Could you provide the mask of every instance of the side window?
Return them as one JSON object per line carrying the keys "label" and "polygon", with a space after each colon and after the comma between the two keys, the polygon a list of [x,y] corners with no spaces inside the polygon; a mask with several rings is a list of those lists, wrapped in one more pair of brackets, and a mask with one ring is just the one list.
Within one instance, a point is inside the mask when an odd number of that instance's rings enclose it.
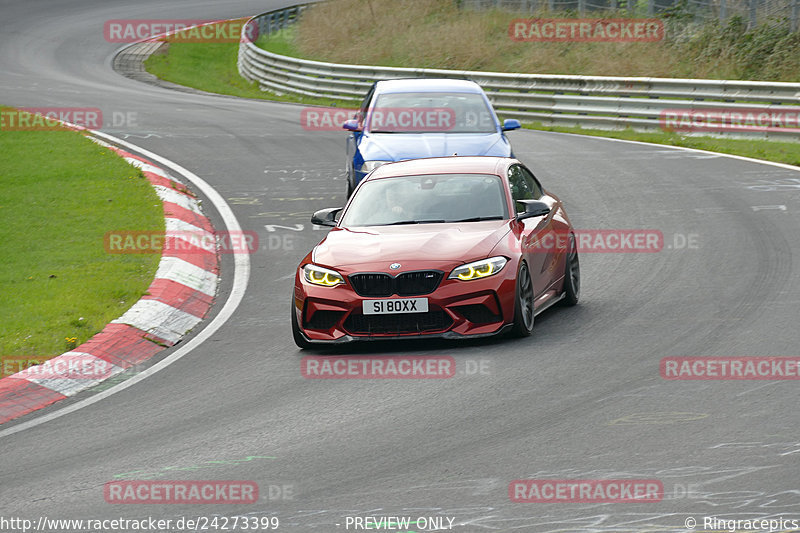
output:
{"label": "side window", "polygon": [[540,184],[533,174],[525,167],[519,167],[522,174],[532,193],[532,198],[538,200],[545,194]]}
{"label": "side window", "polygon": [[518,165],[515,165],[509,168],[508,174],[508,178],[513,200],[514,200],[516,212],[522,214],[525,210],[525,205],[518,200],[534,199],[534,192],[531,187],[530,183],[523,172],[523,168]]}

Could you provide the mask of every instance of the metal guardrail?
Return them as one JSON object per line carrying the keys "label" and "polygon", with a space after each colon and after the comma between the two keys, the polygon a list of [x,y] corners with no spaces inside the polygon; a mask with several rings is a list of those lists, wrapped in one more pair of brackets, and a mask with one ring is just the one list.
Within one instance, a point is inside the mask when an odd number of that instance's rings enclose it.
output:
{"label": "metal guardrail", "polygon": [[[662,129],[661,113],[667,110],[698,110],[778,112],[800,114],[800,83],[662,78],[551,75],[407,68],[341,64],[313,61],[279,55],[260,48],[250,41],[244,27],[238,57],[238,71],[248,80],[258,82],[262,89],[277,92],[359,102],[374,81],[404,78],[447,78],[470,79],[482,86],[500,115],[553,125],[616,129],[631,128],[647,130]],[[247,24],[258,24],[258,35],[268,34],[295,22],[307,5],[303,4],[261,14],[249,20]],[[773,128],[769,131],[747,131],[725,132],[725,135],[800,140],[800,124],[795,123],[792,128]]]}

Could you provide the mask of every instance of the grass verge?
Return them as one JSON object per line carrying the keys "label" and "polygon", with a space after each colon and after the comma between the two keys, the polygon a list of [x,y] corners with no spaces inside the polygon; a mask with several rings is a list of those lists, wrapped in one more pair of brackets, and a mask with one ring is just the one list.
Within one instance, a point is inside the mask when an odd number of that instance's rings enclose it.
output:
{"label": "grass verge", "polygon": [[[281,95],[263,91],[259,87],[257,83],[248,81],[238,73],[237,66],[239,43],[217,42],[173,42],[165,46],[157,53],[150,56],[144,63],[147,71],[163,80],[208,92],[239,97],[328,106],[335,105],[340,107],[355,104],[329,99],[296,96],[291,94]],[[279,49],[285,52],[285,48],[278,45]]]}
{"label": "grass verge", "polygon": [[[0,357],[11,358],[24,356],[39,359],[52,357],[83,343],[124,312],[145,293],[154,276],[160,258],[158,254],[114,255],[106,253],[104,246],[105,232],[127,230],[164,231],[163,213],[160,200],[142,173],[109,150],[94,143],[82,134],[60,128],[53,131],[13,131],[0,128],[0,181],[3,185],[0,200],[0,239],[3,243],[3,258],[0,262],[0,288],[3,304],[0,308]],[[10,108],[0,108],[0,113],[13,112]]]}

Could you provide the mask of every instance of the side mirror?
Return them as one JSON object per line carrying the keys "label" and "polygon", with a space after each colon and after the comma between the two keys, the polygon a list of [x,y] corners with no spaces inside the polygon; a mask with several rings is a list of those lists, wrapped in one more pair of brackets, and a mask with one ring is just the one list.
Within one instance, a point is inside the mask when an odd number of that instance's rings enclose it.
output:
{"label": "side mirror", "polygon": [[529,199],[525,200],[517,200],[525,205],[525,212],[521,213],[516,216],[517,220],[548,215],[551,210],[550,206],[546,203],[539,200],[532,200]]}
{"label": "side mirror", "polygon": [[344,130],[353,131],[360,131],[359,123],[357,119],[349,119],[344,122],[342,126]]}
{"label": "side mirror", "polygon": [[336,226],[336,221],[342,208],[340,207],[329,207],[326,209],[321,209],[312,215],[311,216],[311,223],[320,226],[329,226],[331,227]]}
{"label": "side mirror", "polygon": [[519,120],[515,119],[507,119],[503,121],[502,131],[508,131],[513,130],[521,128],[521,124]]}
{"label": "side mirror", "polygon": [[313,214],[311,218],[311,223],[315,225],[324,226],[335,227],[337,223],[337,218],[342,209],[343,208],[327,208],[318,211]]}

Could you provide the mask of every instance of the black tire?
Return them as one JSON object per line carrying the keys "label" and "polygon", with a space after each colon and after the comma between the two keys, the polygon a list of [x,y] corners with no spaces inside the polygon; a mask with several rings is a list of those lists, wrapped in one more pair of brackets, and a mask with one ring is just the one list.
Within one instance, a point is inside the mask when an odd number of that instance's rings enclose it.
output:
{"label": "black tire", "polygon": [[565,260],[565,274],[563,295],[564,293],[563,303],[568,306],[573,306],[577,304],[580,296],[580,267],[578,253],[576,244],[574,234],[570,234],[569,239],[569,246]]}
{"label": "black tire", "polygon": [[534,297],[532,280],[526,263],[522,261],[518,271],[517,278],[515,296],[515,310],[513,326],[511,332],[512,336],[521,337],[530,336],[534,325]]}
{"label": "black tire", "polygon": [[302,335],[297,319],[294,303],[292,303],[291,320],[293,338],[295,343],[299,348],[304,349],[310,348],[313,345]]}

